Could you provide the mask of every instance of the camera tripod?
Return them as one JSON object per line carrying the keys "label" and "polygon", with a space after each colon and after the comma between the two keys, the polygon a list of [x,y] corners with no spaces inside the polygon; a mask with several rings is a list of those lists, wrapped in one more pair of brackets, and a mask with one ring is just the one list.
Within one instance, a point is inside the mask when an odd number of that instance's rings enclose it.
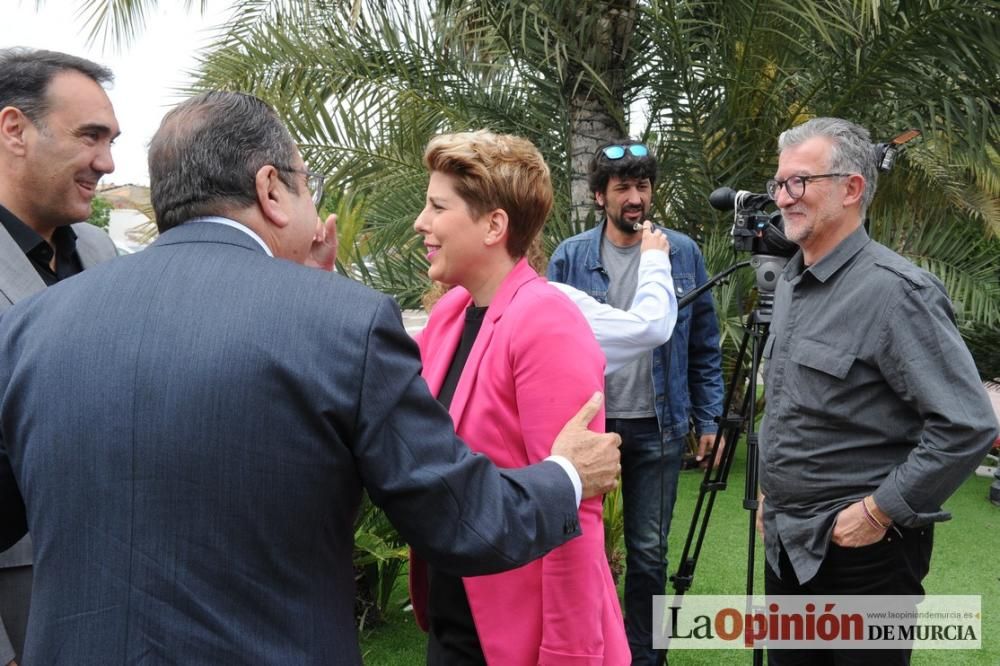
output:
{"label": "camera tripod", "polygon": [[[749,513],[747,540],[748,545],[746,591],[748,600],[752,599],[755,575],[756,518],[760,508],[757,496],[758,476],[758,437],[755,427],[757,395],[756,390],[761,359],[771,320],[775,283],[787,258],[770,255],[753,255],[749,261],[740,262],[712,278],[690,295],[691,300],[723,279],[738,268],[749,265],[757,270],[758,305],[747,316],[732,378],[726,392],[722,418],[708,460],[677,572],[670,577],[677,598],[681,597],[691,586],[717,493],[727,488],[727,481],[734,459],[741,432],[746,431],[747,453],[743,506]],[[721,437],[727,443],[718,466],[713,465]],[[754,651],[754,664],[762,664],[763,652],[757,647]],[[741,405],[737,412],[732,409],[738,399]],[[736,397],[742,389],[742,397]]]}

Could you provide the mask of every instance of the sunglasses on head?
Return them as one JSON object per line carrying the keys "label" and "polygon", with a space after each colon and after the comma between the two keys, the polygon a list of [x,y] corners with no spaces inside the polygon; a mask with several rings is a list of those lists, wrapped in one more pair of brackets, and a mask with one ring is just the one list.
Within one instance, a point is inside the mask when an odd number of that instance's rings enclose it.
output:
{"label": "sunglasses on head", "polygon": [[631,144],[627,145],[613,145],[603,148],[602,152],[605,157],[611,160],[617,160],[623,158],[627,152],[635,157],[646,157],[649,153],[648,148],[642,144]]}

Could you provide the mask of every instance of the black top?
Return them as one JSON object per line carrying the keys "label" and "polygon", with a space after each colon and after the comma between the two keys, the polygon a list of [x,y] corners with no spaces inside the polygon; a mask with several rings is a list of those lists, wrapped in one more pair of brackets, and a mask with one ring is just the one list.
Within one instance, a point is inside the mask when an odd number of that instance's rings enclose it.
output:
{"label": "black top", "polygon": [[[54,230],[51,244],[7,209],[0,204],[0,222],[27,257],[46,286],[50,286],[66,278],[80,273],[83,269],[76,247],[77,236],[70,226],[60,226]],[[50,267],[54,255],[55,257],[55,271]]]}
{"label": "black top", "polygon": [[[430,630],[427,652],[427,665],[432,666],[486,664],[462,579],[428,567],[428,611]],[[488,308],[471,306],[466,311],[465,323],[461,339],[438,395],[439,402],[449,409],[458,382],[480,329]]]}
{"label": "black top", "polygon": [[482,307],[470,306],[466,311],[465,323],[461,339],[441,388],[437,397],[438,401],[447,409],[450,407],[458,382],[480,329],[488,307]]}

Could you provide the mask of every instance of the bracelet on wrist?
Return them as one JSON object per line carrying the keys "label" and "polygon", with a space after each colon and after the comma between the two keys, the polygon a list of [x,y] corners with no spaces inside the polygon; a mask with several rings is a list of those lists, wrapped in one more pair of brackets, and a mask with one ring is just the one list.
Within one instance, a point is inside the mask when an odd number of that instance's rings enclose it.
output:
{"label": "bracelet on wrist", "polygon": [[883,531],[887,530],[891,525],[891,520],[889,524],[883,524],[877,519],[869,508],[867,502],[867,497],[862,499],[863,511],[866,519],[872,527]]}

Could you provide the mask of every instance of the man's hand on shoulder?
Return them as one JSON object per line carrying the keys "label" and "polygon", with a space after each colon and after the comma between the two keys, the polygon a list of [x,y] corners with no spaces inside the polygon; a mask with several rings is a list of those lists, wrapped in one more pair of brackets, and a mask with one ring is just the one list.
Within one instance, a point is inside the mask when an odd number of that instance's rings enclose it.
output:
{"label": "man's hand on shoulder", "polygon": [[598,413],[603,402],[603,394],[597,392],[561,430],[554,443],[551,451],[552,455],[563,456],[571,462],[579,474],[583,489],[583,498],[601,495],[615,488],[621,470],[619,447],[622,439],[615,433],[597,433],[588,429],[588,425]]}

